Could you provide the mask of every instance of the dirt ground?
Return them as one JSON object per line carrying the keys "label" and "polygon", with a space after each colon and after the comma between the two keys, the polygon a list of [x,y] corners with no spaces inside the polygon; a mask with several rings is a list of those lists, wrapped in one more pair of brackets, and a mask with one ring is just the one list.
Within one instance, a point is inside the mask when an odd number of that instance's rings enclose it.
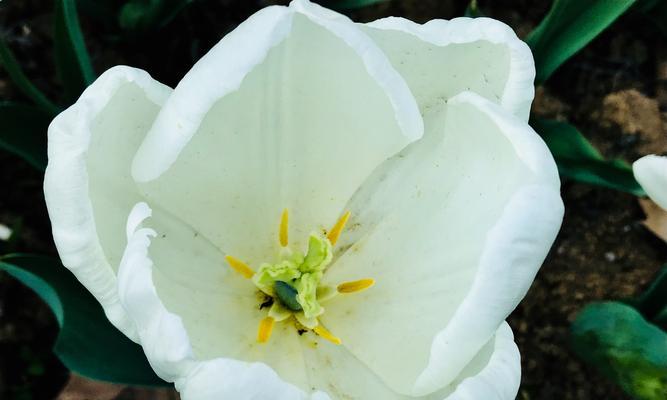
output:
{"label": "dirt ground", "polygon": [[[509,319],[523,358],[523,376],[519,399],[557,400],[628,399],[612,384],[578,360],[568,348],[568,327],[578,311],[591,300],[627,298],[640,292],[667,258],[667,244],[649,233],[640,222],[645,218],[635,197],[611,190],[564,181],[562,192],[566,207],[565,221],[552,251],[526,298]],[[637,15],[627,15],[566,64],[538,91],[533,111],[538,115],[566,120],[578,127],[607,156],[619,157],[632,161],[642,154],[667,152],[667,44],[654,27]],[[84,33],[98,73],[119,62],[149,70],[155,78],[173,86],[194,61],[227,32],[266,2],[220,0],[197,3],[158,34],[140,36],[129,41],[120,40],[86,16],[82,16]],[[0,279],[0,399],[55,399],[69,375],[49,350],[57,332],[56,324],[47,307],[28,290],[4,274]],[[7,224],[21,223],[22,231],[16,250],[54,254],[41,186],[43,176],[12,155],[0,154],[0,222]],[[0,3],[0,33],[5,34],[32,79],[51,96],[60,93],[51,59],[51,2],[29,0]],[[466,2],[427,0],[396,0],[351,13],[356,20],[365,21],[389,15],[403,16],[421,22],[436,18],[451,18],[462,14]],[[486,15],[505,21],[524,37],[546,12],[548,1],[479,1]],[[109,398],[126,399],[176,398],[173,394],[118,388]],[[0,69],[0,100],[21,98]],[[64,399],[101,398],[101,393],[87,396],[79,383],[80,397],[60,397]]]}

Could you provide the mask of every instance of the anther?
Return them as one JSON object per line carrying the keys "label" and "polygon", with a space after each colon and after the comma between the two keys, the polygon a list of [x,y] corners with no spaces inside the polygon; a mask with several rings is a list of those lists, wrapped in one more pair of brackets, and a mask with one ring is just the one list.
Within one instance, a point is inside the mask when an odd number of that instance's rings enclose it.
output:
{"label": "anther", "polygon": [[228,255],[224,257],[230,265],[230,267],[248,279],[253,278],[254,272],[248,265],[241,261],[231,256]]}
{"label": "anther", "polygon": [[337,345],[341,345],[342,343],[341,339],[335,336],[323,326],[320,324],[313,329],[316,334],[329,341]]}
{"label": "anther", "polygon": [[279,233],[279,240],[282,247],[286,247],[288,244],[288,232],[289,216],[288,209],[285,208],[282,213],[281,218]]}
{"label": "anther", "polygon": [[270,339],[275,322],[274,318],[270,317],[266,317],[261,320],[259,326],[257,336],[257,341],[260,343],[266,343]]}
{"label": "anther", "polygon": [[367,289],[374,285],[375,283],[374,279],[369,278],[363,279],[355,281],[346,282],[342,283],[337,286],[337,291],[340,293],[352,293],[362,291]]}
{"label": "anther", "polygon": [[340,217],[340,218],[329,232],[327,235],[327,238],[330,242],[333,247],[338,240],[349,218],[351,213],[348,211]]}

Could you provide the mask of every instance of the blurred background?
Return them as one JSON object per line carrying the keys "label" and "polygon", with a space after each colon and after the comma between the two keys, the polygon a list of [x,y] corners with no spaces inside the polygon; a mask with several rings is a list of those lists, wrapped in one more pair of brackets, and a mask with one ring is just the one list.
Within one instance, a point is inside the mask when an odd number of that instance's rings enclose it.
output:
{"label": "blurred background", "polygon": [[[667,215],[651,203],[623,190],[582,182],[576,178],[563,181],[562,193],[566,208],[564,224],[551,253],[526,298],[509,318],[523,359],[523,377],[518,399],[560,400],[565,399],[627,399],[632,398],[597,368],[583,361],[572,349],[571,325],[582,308],[593,301],[631,299],[646,291],[667,260]],[[560,121],[573,125],[608,159],[634,160],[645,154],[667,153],[667,20],[650,9],[633,6],[553,73],[537,90],[532,117]],[[262,6],[287,2],[250,0],[195,0],[163,2],[171,6],[152,12],[124,7],[127,1],[76,1],[83,39],[94,71],[98,74],[112,66],[126,64],[147,70],[154,78],[172,87],[219,39]],[[0,399],[177,399],[177,394],[169,389],[134,388],[97,382],[70,373],[51,350],[59,330],[58,323],[47,305],[32,291],[6,273],[0,272]],[[56,2],[49,0],[5,0],[0,2],[0,35],[31,83],[60,108],[77,97],[57,72],[54,18]],[[43,172],[28,160],[10,152],[0,151],[0,223],[14,231],[3,251],[55,255],[42,190]],[[471,8],[468,1],[442,0],[389,0],[351,8],[349,2],[328,2],[357,21],[364,22],[387,16],[402,16],[421,23],[436,18],[449,19],[467,14],[490,16],[509,24],[522,39],[532,31],[548,13],[552,2],[520,0],[480,0]],[[25,92],[10,76],[9,68],[0,66],[0,102],[27,102]],[[35,140],[42,146],[45,138],[45,134]]]}

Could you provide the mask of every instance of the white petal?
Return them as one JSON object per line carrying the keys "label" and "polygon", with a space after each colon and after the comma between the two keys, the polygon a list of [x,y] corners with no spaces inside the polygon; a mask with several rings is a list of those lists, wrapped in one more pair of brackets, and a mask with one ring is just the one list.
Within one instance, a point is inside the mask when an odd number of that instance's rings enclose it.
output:
{"label": "white petal", "polygon": [[393,64],[406,80],[424,113],[441,104],[447,99],[463,91],[472,91],[499,104],[527,122],[534,91],[535,68],[530,48],[517,37],[510,27],[499,21],[488,18],[456,18],[452,20],[433,20],[421,25],[402,18],[390,17],[371,22],[366,30],[389,57]]}
{"label": "white petal", "polygon": [[[309,398],[304,392],[280,379],[274,370],[262,363],[250,363],[227,358],[214,358],[206,360],[196,357],[181,317],[168,311],[158,295],[153,280],[153,262],[148,255],[151,238],[158,234],[150,228],[139,228],[139,224],[151,215],[151,211],[145,203],[139,203],[132,211],[127,223],[128,243],[118,273],[118,290],[121,302],[136,327],[141,344],[152,367],[161,378],[175,383],[184,400],[232,399],[245,400],[265,398],[280,400],[304,399]],[[240,320],[229,318],[229,325],[237,324]]]}
{"label": "white petal", "polygon": [[357,187],[376,166],[422,135],[422,118],[406,84],[375,44],[347,18],[305,1],[297,1],[289,8],[271,7],[260,11],[223,39],[184,78],[166,104],[134,160],[133,174],[140,181],[155,180],[142,185],[152,207],[157,205],[184,219],[224,252],[257,266],[262,262],[273,261],[278,249],[278,228],[281,210],[290,209],[290,242],[296,248],[304,246],[310,231],[329,228],[341,214],[343,206]]}
{"label": "white petal", "polygon": [[472,93],[464,93],[450,100],[441,121],[430,126],[444,126],[437,132],[432,132],[378,169],[347,206],[353,215],[340,242],[341,255],[324,277],[329,284],[369,277],[376,280],[375,286],[361,293],[337,297],[328,302],[322,320],[353,354],[379,375],[386,384],[396,391],[408,395],[425,395],[449,384],[488,340],[526,292],[554,239],[562,220],[563,208],[559,195],[559,181],[554,161],[546,146],[528,125],[504,111],[501,107]]}
{"label": "white petal", "polygon": [[[268,309],[259,309],[264,300],[252,282],[231,269],[219,250],[193,229],[163,210],[155,208],[149,224],[157,233],[148,250],[148,256],[153,265],[151,285],[155,287],[160,303],[170,314],[178,316],[187,333],[189,343],[194,357],[199,360],[207,360],[217,358],[231,358],[246,362],[259,361],[269,366],[284,380],[302,388],[309,388],[309,384],[298,334],[292,323],[276,323],[269,345],[257,344],[256,336],[259,323],[267,314]],[[145,346],[160,346],[149,337],[150,342],[141,342]],[[130,271],[134,268],[128,260],[127,264]]]}
{"label": "white petal", "polygon": [[649,197],[657,204],[667,211],[667,156],[648,155],[641,158],[633,163],[633,172],[635,177]]}
{"label": "white petal", "polygon": [[144,71],[127,67],[115,67],[104,73],[86,90],[75,104],[56,117],[49,127],[49,163],[46,171],[44,187],[46,201],[53,229],[54,239],[62,261],[101,303],[110,321],[130,338],[137,339],[134,331],[118,301],[114,271],[118,266],[125,244],[124,221],[130,209],[140,198],[130,174],[131,160],[161,105],[172,90],[153,79]]}
{"label": "white petal", "polygon": [[304,346],[304,353],[310,374],[312,387],[325,389],[335,399],[427,400],[513,400],[518,392],[521,374],[520,355],[514,342],[512,333],[507,323],[503,322],[495,334],[480,350],[450,385],[429,395],[416,397],[402,395],[393,391],[375,374],[341,346],[337,346],[322,340],[316,340],[316,344]]}
{"label": "white petal", "polygon": [[464,370],[462,375],[463,379],[460,383],[456,382],[454,393],[444,399],[447,400],[512,400],[516,398],[520,385],[521,371],[520,354],[514,341],[511,329],[504,321],[493,338],[493,352],[485,365],[479,371],[475,371],[479,366],[472,363]]}
{"label": "white petal", "polygon": [[303,351],[312,387],[326,391],[334,400],[345,399],[371,399],[394,400],[407,400],[406,397],[393,391],[372,371],[357,359],[343,346],[336,345],[316,337],[311,333],[307,333],[303,335],[306,341],[303,347]]}

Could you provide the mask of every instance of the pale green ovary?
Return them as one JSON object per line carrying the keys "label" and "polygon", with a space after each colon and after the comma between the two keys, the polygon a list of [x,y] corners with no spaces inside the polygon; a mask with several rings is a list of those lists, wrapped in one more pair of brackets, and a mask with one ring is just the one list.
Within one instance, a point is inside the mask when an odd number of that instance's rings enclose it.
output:
{"label": "pale green ovary", "polygon": [[275,281],[281,281],[287,283],[296,289],[298,293],[296,299],[303,309],[304,316],[309,319],[317,317],[323,313],[323,309],[318,301],[318,288],[323,276],[323,272],[330,263],[333,255],[331,242],[326,238],[322,237],[316,233],[311,233],[309,240],[308,250],[305,256],[299,252],[286,251],[280,262],[273,264],[263,263],[251,279],[259,289],[270,296],[275,297]]}

